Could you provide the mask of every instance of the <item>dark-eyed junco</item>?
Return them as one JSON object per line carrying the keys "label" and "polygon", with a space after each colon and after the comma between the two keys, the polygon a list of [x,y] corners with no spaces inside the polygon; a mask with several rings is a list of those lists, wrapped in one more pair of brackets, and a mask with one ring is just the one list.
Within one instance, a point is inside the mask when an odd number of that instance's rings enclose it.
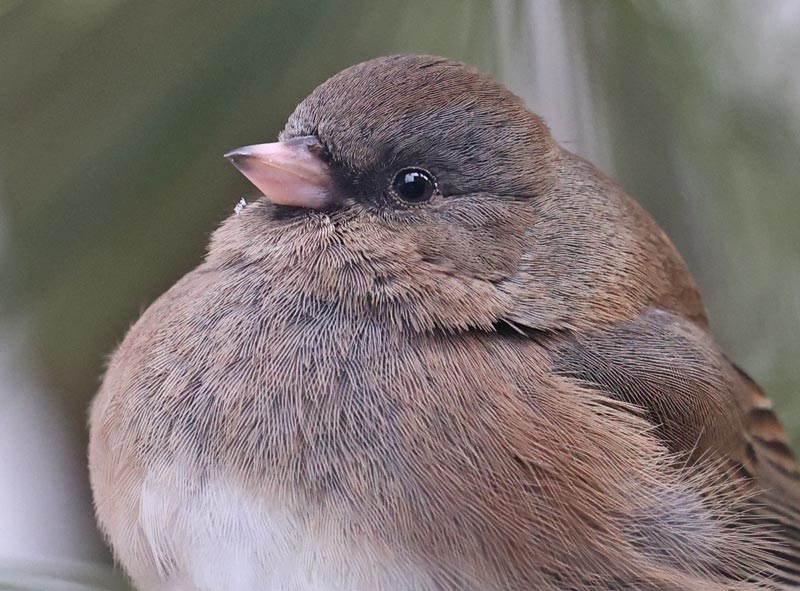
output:
{"label": "dark-eyed junco", "polygon": [[215,232],[205,261],[150,306],[116,350],[91,411],[90,469],[98,519],[120,562],[141,591],[415,591],[432,590],[501,591],[721,590],[787,588],[800,584],[800,479],[783,431],[758,387],[726,358],[711,338],[696,286],[675,248],[647,214],[592,165],[556,145],[543,122],[500,84],[462,64],[430,56],[392,56],[353,66],[320,85],[293,112],[278,142],[237,149],[226,156],[265,194],[233,215]]}

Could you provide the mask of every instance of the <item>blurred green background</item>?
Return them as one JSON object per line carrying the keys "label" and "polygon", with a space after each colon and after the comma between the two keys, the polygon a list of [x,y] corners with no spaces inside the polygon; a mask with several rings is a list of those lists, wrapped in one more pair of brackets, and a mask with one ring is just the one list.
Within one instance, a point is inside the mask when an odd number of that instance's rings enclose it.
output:
{"label": "blurred green background", "polygon": [[765,387],[797,442],[800,432],[800,71],[800,3],[796,0],[603,0],[280,1],[0,0],[0,458],[0,588],[46,589],[112,588],[115,579],[83,565],[109,561],[93,527],[85,470],[86,409],[102,374],[104,359],[144,307],[201,259],[209,234],[251,188],[220,156],[231,147],[273,140],[296,103],[326,77],[360,60],[397,52],[434,53],[467,61],[498,76],[550,122],[556,137],[570,149],[594,160],[652,213],[674,239],[700,283],[719,342]]}

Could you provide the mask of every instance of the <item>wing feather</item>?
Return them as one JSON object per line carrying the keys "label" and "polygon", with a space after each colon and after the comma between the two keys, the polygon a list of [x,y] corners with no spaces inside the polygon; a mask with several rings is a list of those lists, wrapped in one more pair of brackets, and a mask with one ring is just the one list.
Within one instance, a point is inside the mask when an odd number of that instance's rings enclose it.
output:
{"label": "wing feather", "polygon": [[558,372],[615,398],[642,408],[670,449],[685,456],[690,463],[703,461],[710,457],[727,462],[734,473],[748,478],[754,491],[754,507],[748,523],[774,532],[779,542],[765,565],[776,571],[775,580],[782,589],[800,589],[800,473],[785,431],[773,410],[770,401],[750,377],[727,359],[704,329],[678,315],[653,309],[636,321],[617,326],[610,330],[584,335],[569,333],[555,334],[544,340]]}

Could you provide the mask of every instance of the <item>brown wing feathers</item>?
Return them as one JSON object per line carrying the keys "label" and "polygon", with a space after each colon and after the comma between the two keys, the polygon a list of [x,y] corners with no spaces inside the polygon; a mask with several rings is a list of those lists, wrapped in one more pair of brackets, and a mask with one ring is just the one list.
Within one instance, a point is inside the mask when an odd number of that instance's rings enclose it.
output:
{"label": "brown wing feathers", "polygon": [[748,375],[727,360],[703,331],[674,314],[652,310],[640,318],[607,331],[582,335],[566,334],[551,338],[548,345],[558,372],[604,392],[614,398],[637,405],[655,425],[670,449],[695,461],[709,456],[734,459],[740,473],[753,482],[754,505],[749,511],[747,522],[764,530],[774,532],[779,540],[767,561],[775,570],[774,580],[786,589],[800,588],[800,476],[785,431],[772,410],[771,403]]}

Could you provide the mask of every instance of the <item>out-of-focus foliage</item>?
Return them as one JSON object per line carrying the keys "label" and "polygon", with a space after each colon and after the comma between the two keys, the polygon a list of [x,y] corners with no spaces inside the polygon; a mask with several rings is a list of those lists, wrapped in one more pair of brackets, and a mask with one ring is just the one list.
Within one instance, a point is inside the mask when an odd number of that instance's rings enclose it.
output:
{"label": "out-of-focus foliage", "polygon": [[37,563],[3,560],[0,556],[0,589],[4,591],[121,591],[129,588],[121,574],[112,572],[102,565],[81,565],[60,561],[48,562],[47,566]]}

